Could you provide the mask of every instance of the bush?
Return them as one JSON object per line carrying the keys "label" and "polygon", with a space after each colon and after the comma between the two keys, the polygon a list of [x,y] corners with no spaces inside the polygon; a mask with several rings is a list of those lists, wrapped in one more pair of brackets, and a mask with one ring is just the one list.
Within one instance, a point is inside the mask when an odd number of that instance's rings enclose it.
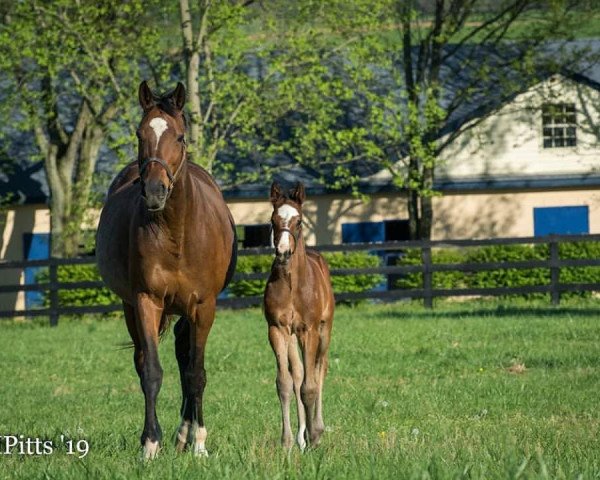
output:
{"label": "bush", "polygon": [[[58,300],[60,306],[78,306],[101,305],[112,305],[120,303],[120,299],[106,287],[93,288],[66,290],[59,290]],[[78,264],[76,265],[60,265],[57,271],[57,275],[59,283],[90,281],[101,281],[100,275],[95,264]],[[49,273],[47,269],[43,269],[37,277],[38,282],[49,282]],[[47,291],[44,296],[44,306],[50,306],[50,297]]]}
{"label": "bush", "polygon": [[[583,259],[600,258],[600,242],[574,242],[572,243],[559,244],[559,257],[562,259]],[[600,281],[600,267],[569,267],[561,269],[560,274],[560,283],[595,283]],[[591,292],[581,293],[571,292],[567,295],[591,296]]]}
{"label": "bush", "polygon": [[[510,268],[470,273],[470,286],[474,288],[511,287],[546,285],[550,283],[550,272],[548,268],[528,269],[514,269]],[[548,258],[549,250],[546,245],[529,246],[525,245],[500,245],[475,249],[468,257],[469,263],[506,262],[510,262],[534,260],[544,260]]]}
{"label": "bush", "polygon": [[[376,267],[380,265],[380,258],[376,255],[371,254],[364,252],[330,252],[323,255],[328,264],[330,269],[351,268],[363,268]],[[368,291],[385,281],[385,276],[374,274],[363,274],[359,275],[336,275],[331,277],[333,289],[335,293],[358,292]]]}
{"label": "bush", "polygon": [[[432,278],[433,288],[439,289],[460,288],[467,288],[467,282],[464,272],[434,272]],[[464,263],[468,260],[465,252],[457,249],[437,249],[432,251],[432,262],[435,264],[455,264]],[[419,289],[423,288],[423,278],[421,272],[407,274],[395,283],[396,288],[409,289]],[[402,257],[398,261],[397,265],[421,265],[421,251],[416,249],[411,249]]]}
{"label": "bush", "polygon": [[[535,268],[531,269],[500,269],[477,272],[434,272],[432,281],[434,289],[517,287],[523,286],[546,285],[550,284],[550,270],[546,268]],[[452,248],[432,250],[432,263],[437,264],[511,262],[533,260],[545,260],[549,258],[549,245],[498,245],[494,246],[459,250]],[[559,259],[569,259],[600,258],[600,244],[596,242],[575,242],[559,244]],[[560,283],[589,283],[600,282],[600,267],[570,267],[560,269]],[[414,289],[423,288],[422,273],[410,273],[394,284],[397,288]],[[422,265],[420,250],[414,249],[398,260],[398,265]],[[565,296],[582,295],[590,295],[586,293],[566,293]]]}
{"label": "bush", "polygon": [[[237,262],[236,273],[251,273],[270,272],[271,266],[273,261],[273,257],[269,255],[253,255],[249,256],[239,256]],[[266,280],[237,280],[231,282],[228,287],[229,292],[235,297],[257,296],[263,294],[266,283]]]}
{"label": "bush", "polygon": [[[379,265],[380,257],[364,252],[353,252],[347,253],[336,252],[332,253],[323,253],[324,257],[331,269],[344,268],[360,268],[375,267]],[[332,276],[332,285],[335,293],[368,291],[384,281],[384,275],[367,275],[354,275]],[[236,271],[240,273],[247,273],[270,272],[273,257],[268,255],[253,255],[251,256],[239,256]],[[236,297],[254,296],[262,295],[266,284],[266,280],[239,280],[231,282],[228,288],[230,293]]]}

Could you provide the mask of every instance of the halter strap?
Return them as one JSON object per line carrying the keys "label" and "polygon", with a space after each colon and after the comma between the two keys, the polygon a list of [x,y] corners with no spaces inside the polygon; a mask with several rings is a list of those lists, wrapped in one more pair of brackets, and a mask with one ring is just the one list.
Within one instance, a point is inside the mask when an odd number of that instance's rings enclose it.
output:
{"label": "halter strap", "polygon": [[[286,227],[282,227],[280,230],[282,233],[285,232],[289,233],[290,235],[294,240],[294,248],[291,252],[292,256],[295,252],[297,248],[298,242],[298,235],[300,232],[302,227],[301,224],[296,235],[290,229]],[[271,225],[271,229],[273,230],[273,228]]]}
{"label": "halter strap", "polygon": [[186,161],[185,154],[176,171],[172,173],[167,163],[162,159],[158,157],[149,157],[144,160],[141,165],[139,169],[140,180],[144,172],[148,167],[152,163],[157,163],[161,165],[165,171],[169,179],[169,186],[168,188],[170,191],[174,183],[178,174]]}

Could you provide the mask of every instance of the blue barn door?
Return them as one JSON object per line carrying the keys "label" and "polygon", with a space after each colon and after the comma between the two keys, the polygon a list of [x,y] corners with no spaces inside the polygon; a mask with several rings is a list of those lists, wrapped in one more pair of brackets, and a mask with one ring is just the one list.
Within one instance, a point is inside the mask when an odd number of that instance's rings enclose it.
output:
{"label": "blue barn door", "polygon": [[534,236],[542,236],[552,234],[589,234],[589,210],[588,206],[565,206],[563,207],[544,207],[534,208]]}
{"label": "blue barn door", "polygon": [[[385,235],[385,222],[357,222],[355,223],[348,223],[342,224],[342,243],[358,243],[383,242],[386,240]],[[382,291],[387,289],[387,282],[385,279],[383,282],[373,288],[373,291]],[[369,252],[380,256],[385,262],[385,252],[376,250]]]}
{"label": "blue barn door", "polygon": [[342,224],[342,243],[355,243],[378,242],[385,242],[385,226],[384,222],[358,222],[356,223],[348,223]]}
{"label": "blue barn door", "polygon": [[[46,233],[41,234],[25,233],[23,236],[23,245],[24,249],[23,256],[24,260],[39,260],[49,258],[50,254],[50,234]],[[39,291],[27,291],[25,294],[25,304],[27,309],[41,306],[43,303],[43,293]],[[37,283],[36,277],[43,267],[28,267],[24,269],[25,284],[29,285]]]}

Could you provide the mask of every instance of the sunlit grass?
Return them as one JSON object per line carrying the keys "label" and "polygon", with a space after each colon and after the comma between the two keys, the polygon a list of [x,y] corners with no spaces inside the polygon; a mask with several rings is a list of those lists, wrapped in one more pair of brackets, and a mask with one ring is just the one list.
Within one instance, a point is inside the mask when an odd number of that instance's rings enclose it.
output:
{"label": "sunlit grass", "polygon": [[133,367],[131,351],[118,348],[128,338],[122,320],[87,318],[61,321],[57,329],[38,324],[5,322],[0,325],[0,362],[3,378],[0,394],[0,435],[14,434],[51,440],[58,446],[61,435],[90,442],[90,452],[82,460],[68,455],[61,444],[49,456],[0,455],[0,478],[188,478],[448,478],[589,478],[600,475],[600,408],[599,302],[574,302],[559,309],[537,305],[488,303],[441,304],[433,312],[407,303],[339,308],[335,320],[325,398],[326,432],[321,446],[302,454],[295,448],[289,454],[279,449],[279,408],[274,386],[275,366],[260,310],[220,311],[209,340],[207,362],[208,384],[204,400],[210,458],[198,461],[189,455],[176,455],[170,439],[177,425],[180,395],[171,335],[161,345],[161,358],[165,374],[158,410],[166,441],[158,460],[146,465],[139,461],[139,438],[143,420],[142,397]]}

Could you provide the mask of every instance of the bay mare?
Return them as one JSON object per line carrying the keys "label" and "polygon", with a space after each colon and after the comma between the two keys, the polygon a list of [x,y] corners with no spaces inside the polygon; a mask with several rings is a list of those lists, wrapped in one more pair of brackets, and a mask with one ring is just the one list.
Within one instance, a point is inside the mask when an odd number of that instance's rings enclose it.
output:
{"label": "bay mare", "polygon": [[[315,251],[305,248],[302,232],[302,208],[305,198],[304,186],[299,182],[286,196],[277,183],[272,184],[270,197],[273,208],[271,223],[276,254],[264,294],[264,310],[268,326],[269,340],[276,358],[277,368],[276,385],[281,407],[282,421],[281,445],[288,448],[294,445],[290,420],[290,404],[293,393],[296,399],[298,422],[297,442],[301,449],[305,448],[308,442],[312,445],[317,445],[324,430],[323,411],[323,386],[328,366],[328,351],[330,342],[335,304],[328,267],[322,256]],[[302,361],[299,356],[298,345],[302,353]]]}
{"label": "bay mare", "polygon": [[205,441],[207,434],[203,417],[202,402],[206,379],[204,364],[205,344],[214,320],[217,296],[226,286],[234,273],[236,258],[235,226],[230,212],[216,183],[204,169],[187,161],[185,137],[186,127],[184,114],[185,90],[181,83],[169,94],[157,97],[144,81],[139,86],[139,101],[144,113],[138,129],[138,160],[125,167],[113,181],[99,223],[96,241],[97,262],[103,280],[122,300],[126,324],[134,346],[134,363],[145,399],[145,417],[141,440],[144,458],[153,458],[158,452],[162,435],[156,412],[156,403],[163,376],[157,349],[159,337],[168,326],[167,315],[179,315],[180,319],[175,326],[175,347],[182,389],[181,423],[177,433],[176,447],[180,451],[190,447],[196,455],[206,455]]}

